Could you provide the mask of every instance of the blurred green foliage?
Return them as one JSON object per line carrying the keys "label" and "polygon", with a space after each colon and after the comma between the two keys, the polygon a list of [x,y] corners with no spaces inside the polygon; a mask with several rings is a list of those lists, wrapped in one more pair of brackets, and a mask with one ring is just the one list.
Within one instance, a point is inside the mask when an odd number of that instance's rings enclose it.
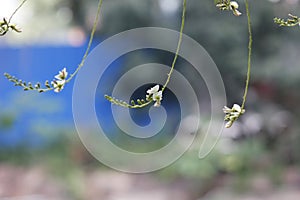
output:
{"label": "blurred green foliage", "polygon": [[8,129],[12,127],[15,121],[15,116],[13,114],[9,113],[2,113],[0,116],[0,129]]}

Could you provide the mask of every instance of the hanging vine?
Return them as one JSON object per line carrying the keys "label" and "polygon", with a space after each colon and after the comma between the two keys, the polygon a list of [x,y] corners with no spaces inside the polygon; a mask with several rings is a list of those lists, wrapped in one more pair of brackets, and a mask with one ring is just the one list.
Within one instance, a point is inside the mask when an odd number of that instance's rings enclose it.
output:
{"label": "hanging vine", "polygon": [[[38,83],[33,84],[22,80],[7,73],[4,74],[6,78],[17,86],[22,87],[24,91],[33,90],[41,93],[53,90],[55,92],[61,92],[66,84],[70,82],[84,65],[85,61],[90,50],[99,19],[101,8],[102,8],[103,0],[99,0],[97,11],[87,47],[81,61],[73,73],[69,76],[66,68],[64,68],[56,75],[52,81],[46,80],[44,84]],[[155,107],[160,106],[163,98],[163,92],[167,87],[170,80],[176,64],[181,46],[185,22],[187,0],[183,0],[180,32],[175,55],[165,82],[163,86],[156,85],[146,91],[146,94],[144,99],[133,100],[129,103],[111,96],[105,94],[105,98],[113,104],[132,109],[145,107],[153,103]],[[235,121],[239,119],[239,117],[245,113],[245,107],[249,87],[251,72],[252,42],[253,41],[252,36],[251,20],[248,0],[245,0],[245,6],[247,18],[248,36],[248,48],[247,71],[244,92],[241,105],[235,103],[232,108],[224,106],[223,111],[225,114],[226,127],[228,128],[232,126]],[[6,34],[11,30],[20,33],[21,31],[16,25],[11,23],[13,17],[25,3],[28,0],[23,0],[8,19],[4,18],[0,23],[0,37]],[[239,5],[236,1],[226,0],[214,0],[216,7],[224,11],[231,11],[234,16],[238,17],[242,15],[239,9]],[[280,26],[293,26],[300,25],[300,18],[294,15],[289,14],[289,18],[287,20],[276,17],[274,18],[274,22]]]}
{"label": "hanging vine", "polygon": [[18,11],[26,2],[28,0],[23,0],[20,5],[16,8],[7,21],[6,17],[5,19],[4,17],[2,21],[0,21],[0,36],[4,36],[9,30],[15,31],[15,32],[19,33],[23,32],[18,28],[17,29],[16,25],[11,23],[12,19],[14,16]]}
{"label": "hanging vine", "polygon": [[[58,73],[51,82],[48,80],[46,80],[43,87],[42,86],[39,82],[33,85],[31,82],[27,82],[22,80],[7,73],[4,74],[7,79],[15,84],[15,86],[19,86],[23,88],[24,91],[33,90],[40,92],[40,93],[49,91],[54,90],[55,92],[59,92],[63,90],[64,86],[72,80],[83,66],[86,60],[86,59],[91,47],[95,33],[99,19],[101,9],[103,2],[103,0],[99,0],[98,6],[95,18],[90,36],[89,42],[81,61],[74,72],[68,77],[68,73],[66,69],[67,68],[65,68]],[[18,9],[24,4],[26,0],[24,0],[22,3],[14,13],[15,14]]]}

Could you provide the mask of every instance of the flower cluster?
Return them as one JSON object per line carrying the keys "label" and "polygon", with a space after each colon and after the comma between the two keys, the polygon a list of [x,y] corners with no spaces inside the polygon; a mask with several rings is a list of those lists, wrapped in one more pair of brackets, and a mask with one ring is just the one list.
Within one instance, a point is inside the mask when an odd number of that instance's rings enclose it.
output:
{"label": "flower cluster", "polygon": [[225,126],[226,128],[230,128],[235,121],[243,114],[245,113],[245,109],[242,109],[238,104],[234,104],[232,108],[228,108],[227,106],[224,106],[223,111],[226,115],[225,114],[225,119],[223,119],[227,122]]}
{"label": "flower cluster", "polygon": [[147,90],[147,92],[146,99],[142,99],[132,100],[131,99],[130,104],[122,100],[117,99],[114,97],[107,95],[105,95],[105,98],[113,104],[124,107],[129,108],[142,108],[149,105],[150,103],[154,101],[155,102],[154,106],[157,107],[158,107],[161,105],[162,95],[163,90],[159,91],[159,85],[157,85]]}
{"label": "flower cluster", "polygon": [[15,27],[17,26],[9,23],[11,22],[7,21],[4,17],[2,22],[1,20],[0,23],[0,36],[2,36],[6,34],[10,29],[18,33],[19,33],[22,31],[19,29]]}
{"label": "flower cluster", "polygon": [[280,26],[294,26],[299,25],[300,27],[300,18],[297,16],[290,14],[289,13],[289,18],[286,20],[276,17],[274,18],[274,22]]}
{"label": "flower cluster", "polygon": [[220,0],[216,5],[219,9],[224,10],[231,10],[235,16],[240,16],[242,13],[238,10],[239,6],[239,5],[236,1],[224,0]]}
{"label": "flower cluster", "polygon": [[146,100],[149,101],[150,101],[152,97],[152,99],[155,103],[154,105],[155,107],[159,107],[161,105],[162,95],[162,90],[159,91],[159,85],[157,85],[147,90]]}
{"label": "flower cluster", "polygon": [[56,79],[51,82],[51,84],[54,88],[55,93],[56,92],[60,92],[63,89],[65,84],[66,84],[66,80],[68,73],[66,70],[66,68],[64,68],[64,69],[60,71],[58,75],[55,76]]}

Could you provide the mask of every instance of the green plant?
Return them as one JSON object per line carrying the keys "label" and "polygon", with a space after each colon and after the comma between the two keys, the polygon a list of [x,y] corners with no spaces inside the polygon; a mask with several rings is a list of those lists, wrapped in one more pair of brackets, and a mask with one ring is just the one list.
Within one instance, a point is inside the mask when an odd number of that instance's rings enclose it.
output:
{"label": "green plant", "polygon": [[[49,91],[53,90],[56,92],[60,92],[64,87],[64,85],[71,81],[76,75],[83,66],[87,57],[87,56],[90,51],[91,46],[97,26],[102,5],[103,1],[104,0],[99,0],[97,11],[95,18],[87,48],[80,63],[77,67],[75,71],[68,77],[68,74],[65,68],[56,75],[54,80],[50,82],[49,80],[45,80],[44,87],[41,86],[41,83],[37,83],[33,85],[31,82],[27,82],[17,78],[7,73],[3,74],[7,79],[15,84],[15,86],[19,86],[23,88],[24,91],[32,90],[40,92],[40,93]],[[23,0],[23,1],[10,18],[11,19],[12,17],[27,0]]]}
{"label": "green plant", "polygon": [[[16,85],[22,87],[25,91],[30,90],[39,91],[40,93],[52,90],[56,92],[60,92],[68,82],[72,80],[83,66],[90,50],[99,18],[100,12],[102,6],[103,0],[99,0],[98,7],[92,30],[90,35],[90,39],[86,50],[80,63],[72,74],[68,78],[68,73],[65,67],[58,75],[56,75],[54,81],[45,81],[43,86],[39,83],[33,84],[17,78],[9,74],[5,73],[5,77]],[[176,52],[167,78],[161,90],[159,84],[148,90],[145,99],[141,99],[133,100],[129,103],[105,94],[105,98],[113,104],[124,107],[133,109],[136,108],[141,108],[149,105],[154,102],[154,106],[159,107],[162,100],[163,93],[169,82],[176,64],[181,46],[186,14],[187,0],[183,0],[182,11],[180,34],[179,37]],[[248,36],[248,49],[247,70],[245,87],[241,105],[235,103],[232,108],[226,107],[222,108],[225,114],[226,128],[231,127],[234,122],[239,119],[240,116],[245,113],[245,108],[250,80],[251,70],[252,44],[252,35],[251,20],[249,8],[249,1],[245,0],[245,5],[247,18]],[[231,11],[233,15],[238,17],[243,14],[238,10],[239,6],[238,2],[229,0],[214,0],[216,7],[224,11]],[[1,35],[6,34],[9,30],[13,30],[17,32],[21,31],[15,27],[17,26],[10,23],[13,17],[24,4],[28,0],[23,0],[7,21],[5,18],[0,23],[1,27],[0,31]],[[274,22],[280,26],[293,26],[300,25],[300,18],[290,14],[290,18],[286,20],[275,17]]]}

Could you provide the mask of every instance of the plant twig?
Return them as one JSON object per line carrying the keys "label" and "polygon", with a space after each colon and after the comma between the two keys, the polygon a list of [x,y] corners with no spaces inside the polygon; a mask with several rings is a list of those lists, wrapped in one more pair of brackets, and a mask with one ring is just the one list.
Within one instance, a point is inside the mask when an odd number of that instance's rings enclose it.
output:
{"label": "plant twig", "polygon": [[[99,0],[97,11],[92,29],[87,47],[80,63],[73,74],[71,74],[69,78],[65,80],[64,81],[62,86],[63,86],[67,83],[70,82],[83,66],[84,64],[91,47],[94,37],[97,26],[99,19],[101,8],[102,8],[103,0]],[[25,91],[30,90],[34,90],[40,92],[45,92],[57,89],[54,84],[53,85],[51,81],[51,86],[48,80],[45,83],[44,88],[42,88],[40,83],[35,84],[38,87],[28,87],[28,85],[32,86],[33,85],[29,82],[27,83],[5,72],[4,76],[10,81],[16,84],[14,85],[22,87]],[[12,17],[17,11],[27,0],[23,0],[22,4],[17,8],[11,17],[12,19]],[[54,83],[56,81],[58,80],[54,80]]]}
{"label": "plant twig", "polygon": [[249,86],[251,71],[251,66],[252,48],[252,44],[253,40],[251,24],[251,19],[250,15],[249,6],[248,0],[245,0],[246,8],[247,19],[248,29],[249,38],[248,45],[248,53],[247,70],[247,75],[245,89],[243,97],[243,100],[241,108],[242,110],[244,109],[247,97]]}
{"label": "plant twig", "polygon": [[183,5],[182,18],[181,22],[180,33],[178,42],[176,51],[171,67],[169,74],[168,72],[168,77],[162,89],[162,91],[164,91],[168,84],[170,80],[172,74],[174,70],[175,65],[179,55],[180,48],[181,48],[183,33],[184,28],[185,24],[186,7],[186,0],[183,0]]}
{"label": "plant twig", "polygon": [[15,10],[11,15],[8,21],[8,23],[10,23],[13,17],[18,11],[26,2],[28,0],[23,0],[21,3]]}
{"label": "plant twig", "polygon": [[[174,58],[172,63],[171,68],[168,74],[166,75],[168,76],[165,83],[162,88],[161,90],[161,94],[164,91],[167,86],[169,82],[178,58],[180,49],[181,47],[183,35],[183,32],[185,24],[185,20],[186,10],[187,0],[183,0],[183,7],[182,11],[181,24],[179,37],[177,46]],[[152,102],[155,101],[151,98],[146,98],[146,100],[139,100],[139,99],[135,101],[133,100],[132,99],[131,104],[125,102],[121,100],[119,100],[114,97],[107,95],[105,95],[105,98],[113,104],[124,107],[129,108],[142,108],[148,105]],[[156,104],[153,105],[156,106]],[[159,104],[160,106],[160,101]]]}
{"label": "plant twig", "polygon": [[94,22],[90,36],[90,37],[87,48],[81,61],[74,73],[70,75],[70,76],[66,81],[66,83],[72,80],[72,79],[78,72],[83,66],[84,64],[91,47],[95,32],[99,21],[100,13],[103,2],[103,0],[99,0],[97,11]]}

